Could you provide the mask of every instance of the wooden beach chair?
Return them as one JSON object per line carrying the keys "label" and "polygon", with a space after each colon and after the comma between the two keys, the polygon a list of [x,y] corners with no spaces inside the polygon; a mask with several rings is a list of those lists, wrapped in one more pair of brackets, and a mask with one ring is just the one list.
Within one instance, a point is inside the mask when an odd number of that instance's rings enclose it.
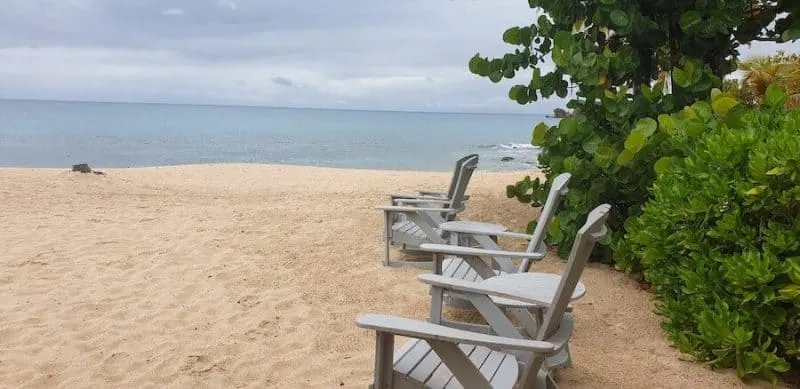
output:
{"label": "wooden beach chair", "polygon": [[[370,389],[443,388],[490,389],[552,389],[558,387],[551,374],[552,366],[548,360],[557,355],[568,345],[573,329],[572,315],[566,313],[569,302],[584,293],[585,289],[579,279],[595,243],[606,234],[605,222],[611,207],[605,204],[594,209],[578,232],[564,273],[558,277],[558,283],[547,291],[535,284],[527,285],[495,283],[485,285],[432,274],[419,275],[420,281],[430,285],[433,298],[442,300],[444,292],[457,293],[473,302],[491,327],[493,334],[478,333],[440,325],[441,311],[433,304],[429,322],[384,315],[361,314],[356,321],[359,327],[376,331],[376,347],[374,381]],[[512,305],[546,307],[536,312],[522,309],[506,311],[497,301],[510,299]],[[412,338],[394,352],[394,336]],[[513,315],[524,328],[517,328],[508,315]]]}
{"label": "wooden beach chair", "polygon": [[[452,234],[459,234],[451,242],[460,241],[467,246],[474,242],[478,247],[467,247],[456,245],[424,244],[419,247],[421,251],[434,253],[434,273],[456,279],[473,282],[478,282],[497,275],[524,272],[528,272],[532,263],[545,257],[548,248],[544,240],[549,226],[561,201],[568,191],[568,183],[571,177],[570,173],[563,173],[554,179],[540,214],[536,227],[531,235],[511,232],[499,232],[495,230],[480,228],[481,223],[465,223],[453,229],[449,229],[448,225],[457,223],[443,223],[441,229]],[[495,236],[530,241],[525,252],[511,252],[503,250],[494,239]],[[446,303],[452,307],[463,308],[472,307],[461,300],[447,296]],[[519,265],[514,264],[515,258],[520,261]]]}
{"label": "wooden beach chair", "polygon": [[[428,190],[419,190],[413,194],[390,194],[391,201],[392,205],[399,205],[398,200],[425,199],[432,199],[439,200],[452,198],[461,175],[464,163],[475,158],[476,162],[478,158],[478,154],[469,154],[457,160],[455,166],[448,189],[446,192]],[[463,197],[464,201],[468,200],[469,197],[466,193]]]}
{"label": "wooden beach chair", "polygon": [[385,224],[384,233],[385,246],[383,263],[387,266],[398,266],[431,267],[433,262],[396,260],[390,259],[390,245],[398,245],[404,251],[419,251],[419,246],[425,243],[434,243],[443,244],[447,242],[438,227],[443,222],[455,220],[457,214],[464,210],[464,196],[471,177],[478,164],[478,157],[474,156],[463,163],[451,198],[445,199],[397,199],[395,204],[388,206],[379,206],[375,208],[383,211]]}

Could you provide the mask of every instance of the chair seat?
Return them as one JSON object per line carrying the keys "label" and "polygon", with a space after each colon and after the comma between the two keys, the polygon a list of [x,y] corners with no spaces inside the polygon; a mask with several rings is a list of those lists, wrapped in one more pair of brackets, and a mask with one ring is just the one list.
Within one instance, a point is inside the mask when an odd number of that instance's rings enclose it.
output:
{"label": "chair seat", "polygon": [[[394,375],[393,380],[396,388],[463,389],[465,384],[459,382],[425,340],[411,339],[394,353]],[[518,375],[518,365],[517,360],[513,355],[491,350],[485,347],[462,344],[458,346],[487,379],[494,389],[512,388]]]}
{"label": "chair seat", "polygon": [[[473,282],[479,282],[484,279],[471,267],[467,261],[460,257],[448,256],[443,259],[442,264],[442,276]],[[501,270],[494,269],[495,275],[504,274]]]}
{"label": "chair seat", "polygon": [[[417,224],[410,220],[402,220],[394,223],[392,226],[393,235],[401,235],[409,238],[413,238],[414,241],[419,241],[423,244],[429,240],[425,233]],[[408,239],[403,239],[399,237],[394,240],[404,243],[408,243]],[[441,230],[437,228],[434,230],[441,235]]]}

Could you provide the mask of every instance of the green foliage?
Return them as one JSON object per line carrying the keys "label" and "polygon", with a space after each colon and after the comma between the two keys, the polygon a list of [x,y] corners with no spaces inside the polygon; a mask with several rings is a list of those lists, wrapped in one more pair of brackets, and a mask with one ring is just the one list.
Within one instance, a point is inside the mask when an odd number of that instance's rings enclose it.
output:
{"label": "green foliage", "polygon": [[690,140],[681,134],[671,140],[687,157],[672,159],[668,166],[663,167],[652,187],[652,198],[643,206],[641,215],[626,221],[627,239],[618,243],[614,253],[618,266],[630,271],[642,270],[660,303],[657,312],[665,318],[663,325],[676,348],[714,366],[733,367],[741,377],[755,375],[772,380],[798,362],[798,337],[800,333],[800,112],[786,113],[782,105],[787,95],[771,87],[764,108],[751,110],[729,104],[727,97],[716,92],[714,114],[707,117],[682,113],[670,116],[677,129],[703,124],[697,140]]}
{"label": "green foliage", "polygon": [[[495,82],[530,73],[530,78],[510,88],[509,97],[521,105],[556,96],[567,97],[573,83],[574,97],[566,106],[579,114],[561,120],[557,126],[537,125],[532,133],[532,143],[543,148],[538,161],[548,180],[544,182],[525,180],[509,186],[508,195],[526,203],[542,201],[549,187],[549,180],[564,172],[572,172],[570,190],[548,236],[548,242],[558,246],[561,256],[567,255],[580,221],[597,204],[610,203],[613,210],[608,222],[611,232],[595,254],[608,261],[611,257],[608,244],[618,239],[629,216],[636,215],[649,195],[647,189],[656,177],[656,170],[665,170],[674,157],[682,157],[681,150],[672,146],[669,132],[677,130],[664,114],[672,114],[688,106],[686,114],[706,117],[715,113],[724,114],[735,107],[733,99],[717,101],[712,105],[696,102],[707,98],[711,89],[721,87],[723,76],[735,70],[738,46],[756,39],[778,41],[794,37],[800,11],[794,1],[729,0],[723,1],[665,0],[528,0],[529,6],[541,11],[533,24],[509,28],[501,38],[516,49],[493,60],[476,54],[469,62],[469,71]],[[699,135],[706,128],[698,123],[682,130],[689,136]],[[556,66],[551,71],[541,66],[547,60]]]}

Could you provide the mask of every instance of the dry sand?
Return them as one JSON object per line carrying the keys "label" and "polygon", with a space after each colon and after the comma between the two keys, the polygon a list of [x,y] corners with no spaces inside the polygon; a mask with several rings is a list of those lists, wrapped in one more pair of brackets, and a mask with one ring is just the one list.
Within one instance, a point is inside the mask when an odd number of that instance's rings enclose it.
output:
{"label": "dry sand", "polygon": [[[371,382],[374,334],[353,325],[358,312],[386,313],[426,319],[430,300],[425,287],[414,279],[422,270],[386,268],[381,265],[381,214],[372,207],[387,200],[385,193],[446,186],[449,174],[350,170],[258,165],[217,165],[108,170],[108,176],[82,175],[61,170],[0,169],[0,388],[146,388],[151,387],[266,388],[364,388]],[[701,364],[683,362],[665,340],[648,294],[627,276],[593,264],[582,277],[589,293],[576,307],[577,326],[572,348],[575,365],[558,375],[563,388],[745,388],[731,371],[711,371]],[[471,185],[472,198],[463,218],[501,222],[519,231],[537,210],[504,197],[504,186],[522,176],[518,173],[477,173]],[[537,270],[560,271],[562,264],[552,258],[534,266]]]}

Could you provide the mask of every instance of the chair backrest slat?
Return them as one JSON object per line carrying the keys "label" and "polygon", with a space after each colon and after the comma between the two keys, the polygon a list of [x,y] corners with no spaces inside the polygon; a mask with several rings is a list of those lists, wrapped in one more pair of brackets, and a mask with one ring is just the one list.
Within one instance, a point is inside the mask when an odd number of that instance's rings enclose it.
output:
{"label": "chair backrest slat", "polygon": [[565,269],[561,277],[561,281],[555,294],[554,299],[546,311],[543,323],[537,334],[537,340],[545,340],[558,330],[560,323],[591,253],[597,241],[603,238],[607,232],[605,225],[611,206],[607,204],[602,204],[590,212],[585,223],[578,231]]}
{"label": "chair backrest slat", "polygon": [[463,164],[470,159],[476,158],[479,156],[476,154],[469,154],[457,160],[455,166],[449,187],[446,195],[448,199],[452,198],[455,192],[459,178],[461,174]]}
{"label": "chair backrest slat", "polygon": [[[471,177],[477,168],[479,160],[478,155],[474,155],[462,164],[458,179],[452,197],[450,197],[450,202],[449,207],[455,209],[460,209],[463,207],[464,197]],[[445,215],[446,220],[453,220],[455,217],[454,213]]]}
{"label": "chair backrest slat", "polygon": [[[527,252],[539,252],[543,248],[545,235],[549,226],[562,199],[569,190],[567,186],[571,177],[571,173],[563,173],[554,178],[546,200],[542,208],[535,228],[533,232],[532,237],[527,248]],[[520,272],[528,271],[530,264],[530,260],[526,259],[522,261],[519,267]]]}

